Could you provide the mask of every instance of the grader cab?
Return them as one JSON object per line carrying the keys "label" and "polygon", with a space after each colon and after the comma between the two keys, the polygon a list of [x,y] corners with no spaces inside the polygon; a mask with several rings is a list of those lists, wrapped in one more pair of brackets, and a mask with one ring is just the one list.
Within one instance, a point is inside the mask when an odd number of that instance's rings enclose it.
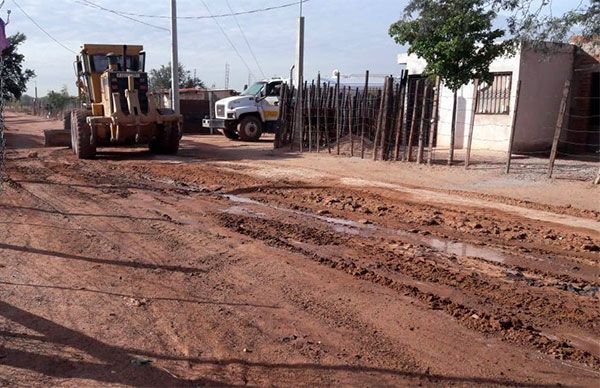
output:
{"label": "grader cab", "polygon": [[75,67],[80,101],[84,101],[83,108],[73,110],[65,119],[65,128],[71,132],[71,143],[74,153],[81,159],[90,159],[95,157],[97,147],[129,146],[139,144],[148,144],[151,152],[162,154],[174,154],[178,152],[181,135],[181,116],[170,109],[158,109],[149,94],[148,85],[148,76],[145,70],[145,53],[142,46],[85,44],[76,59]]}

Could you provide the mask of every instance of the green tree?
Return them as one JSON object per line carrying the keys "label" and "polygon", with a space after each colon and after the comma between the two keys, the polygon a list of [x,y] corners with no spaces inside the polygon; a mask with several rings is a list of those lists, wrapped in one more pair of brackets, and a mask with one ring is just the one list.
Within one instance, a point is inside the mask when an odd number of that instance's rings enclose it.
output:
{"label": "green tree", "polygon": [[63,85],[63,88],[58,92],[52,90],[47,94],[46,99],[46,103],[55,111],[62,111],[64,110],[74,103],[75,103],[77,98],[69,95],[67,87]]}
{"label": "green tree", "polygon": [[2,96],[3,100],[19,100],[27,88],[27,84],[31,78],[35,76],[34,71],[23,67],[24,56],[18,52],[18,47],[26,41],[26,36],[22,33],[17,33],[7,38],[10,45],[1,53],[4,63],[0,76],[3,78],[3,85]]}
{"label": "green tree", "polygon": [[545,41],[564,42],[576,33],[581,35],[585,38],[597,38],[600,34],[600,0],[592,0],[572,1],[573,8],[562,15],[553,15],[552,8],[552,1],[546,0],[492,0],[490,5],[494,10],[508,13],[507,26],[509,34],[517,41],[528,41],[537,46]]}
{"label": "green tree", "polygon": [[493,22],[496,17],[496,12],[488,7],[486,0],[412,0],[406,8],[402,19],[390,26],[389,34],[399,44],[409,44],[408,52],[423,58],[427,64],[423,75],[439,78],[454,94],[453,115],[448,163],[452,164],[454,156],[454,140],[456,125],[457,90],[475,79],[491,82],[492,76],[488,69],[492,61],[507,52],[511,46],[511,41],[498,42],[505,35],[502,30],[493,28]]}
{"label": "green tree", "polygon": [[[162,65],[157,69],[152,69],[149,74],[150,91],[155,91],[169,89],[171,88],[171,63],[167,65]],[[193,76],[191,72],[185,69],[185,68],[180,62],[179,67],[180,82],[179,83],[180,88],[204,88],[205,86],[204,82],[197,77]]]}

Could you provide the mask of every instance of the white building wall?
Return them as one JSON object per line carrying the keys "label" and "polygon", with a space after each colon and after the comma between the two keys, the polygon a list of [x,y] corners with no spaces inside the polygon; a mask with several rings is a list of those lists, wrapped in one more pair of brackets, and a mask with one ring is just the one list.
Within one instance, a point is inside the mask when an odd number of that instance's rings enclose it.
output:
{"label": "white building wall", "polygon": [[549,150],[551,147],[564,87],[565,81],[572,78],[575,52],[575,46],[569,45],[561,45],[553,48],[553,52],[542,52],[530,50],[523,50],[520,73],[521,87],[519,110],[515,131],[514,150],[524,152]]}
{"label": "white building wall", "polygon": [[[518,81],[523,79],[516,125],[514,150],[527,151],[545,149],[552,140],[553,133],[548,131],[548,127],[552,127],[555,122],[560,103],[560,97],[565,79],[572,74],[573,55],[569,54],[573,47],[567,45],[560,52],[546,53],[538,53],[531,50],[518,50],[516,54],[502,57],[494,61],[490,67],[490,72],[511,72],[512,77],[509,114],[476,114],[472,145],[473,149],[483,149],[507,152],[515,107]],[[457,91],[457,121],[455,135],[455,149],[461,149],[467,146],[469,128],[473,115],[473,84],[469,83]],[[452,118],[453,92],[443,85],[440,92],[439,117],[437,136],[437,147],[449,149]],[[427,62],[413,55],[399,54],[398,63],[406,65],[409,75],[422,74]]]}

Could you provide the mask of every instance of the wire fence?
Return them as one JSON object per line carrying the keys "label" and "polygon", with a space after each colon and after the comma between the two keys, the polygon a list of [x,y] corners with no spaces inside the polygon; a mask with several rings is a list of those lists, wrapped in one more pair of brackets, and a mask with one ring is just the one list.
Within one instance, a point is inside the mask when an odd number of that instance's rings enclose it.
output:
{"label": "wire fence", "polygon": [[530,126],[518,123],[519,105],[520,85],[508,95],[502,97],[510,102],[510,110],[501,114],[477,114],[478,87],[475,83],[473,96],[460,96],[460,103],[453,105],[452,96],[442,94],[439,83],[416,76],[409,76],[405,70],[399,77],[387,77],[383,85],[375,87],[369,85],[369,74],[365,73],[365,84],[359,87],[342,86],[339,81],[322,83],[319,76],[311,83],[306,82],[299,88],[283,85],[280,98],[280,123],[275,142],[275,148],[287,147],[302,152],[315,152],[381,160],[412,162],[426,164],[445,164],[473,169],[495,170],[537,178],[544,175],[558,179],[593,180],[598,176],[600,163],[600,131],[596,113],[582,114],[576,111],[570,112],[566,109],[569,100],[578,101],[586,97],[569,95],[569,85],[565,85],[564,93],[555,123]]}
{"label": "wire fence", "polygon": [[[5,149],[6,145],[5,132],[4,102],[4,88],[3,77],[0,76],[0,192],[2,191],[4,182],[6,177],[5,174]],[[4,59],[0,54],[0,74],[2,74],[4,69]]]}
{"label": "wire fence", "polygon": [[34,116],[43,117],[49,119],[56,119],[61,120],[73,110],[81,107],[81,104],[75,99],[59,106],[54,106],[43,101],[40,99],[27,104],[25,104],[19,101],[12,101],[7,104],[7,108],[12,112],[23,113]]}

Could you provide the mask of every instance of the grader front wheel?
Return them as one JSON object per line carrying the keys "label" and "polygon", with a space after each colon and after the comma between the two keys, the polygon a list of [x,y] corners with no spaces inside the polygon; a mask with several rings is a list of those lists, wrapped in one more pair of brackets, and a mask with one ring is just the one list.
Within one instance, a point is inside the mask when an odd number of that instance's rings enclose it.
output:
{"label": "grader front wheel", "polygon": [[83,110],[74,110],[71,115],[71,129],[72,149],[79,159],[93,159],[96,155],[96,146],[94,138],[92,135],[91,129],[86,120],[88,113]]}

